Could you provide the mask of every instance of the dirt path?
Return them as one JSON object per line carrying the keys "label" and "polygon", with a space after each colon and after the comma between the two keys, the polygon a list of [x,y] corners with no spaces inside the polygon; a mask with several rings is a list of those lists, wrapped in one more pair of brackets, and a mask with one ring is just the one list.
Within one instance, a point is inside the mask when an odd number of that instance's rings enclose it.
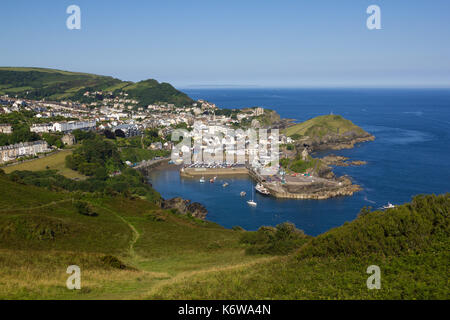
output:
{"label": "dirt path", "polygon": [[135,261],[139,258],[138,257],[136,253],[135,254],[134,246],[140,237],[141,235],[137,229],[128,221],[123,217],[117,213],[110,209],[105,207],[98,204],[97,204],[99,207],[109,212],[115,216],[123,222],[131,229],[132,233],[132,238],[129,245],[129,254],[131,258]]}
{"label": "dirt path", "polygon": [[0,212],[12,212],[19,211],[34,210],[42,208],[48,207],[59,204],[59,203],[70,202],[74,200],[72,199],[62,199],[64,200],[53,201],[46,204],[34,207],[13,208],[1,209]]}

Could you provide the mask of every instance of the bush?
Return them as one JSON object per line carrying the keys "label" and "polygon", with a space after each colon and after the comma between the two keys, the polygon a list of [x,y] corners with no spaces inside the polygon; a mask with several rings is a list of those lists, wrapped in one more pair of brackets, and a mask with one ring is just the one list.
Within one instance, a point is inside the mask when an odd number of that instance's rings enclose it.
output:
{"label": "bush", "polygon": [[301,256],[318,256],[322,257],[350,255],[359,256],[366,256],[370,254],[374,254],[386,257],[399,255],[406,252],[413,253],[420,253],[428,250],[432,251],[443,246],[449,248],[450,223],[449,219],[450,205],[450,193],[438,196],[434,195],[425,196],[420,195],[413,198],[411,204],[407,204],[383,211],[367,212],[367,209],[362,210],[362,214],[355,220],[338,228],[329,231],[315,238],[302,249]]}
{"label": "bush", "polygon": [[107,255],[105,256],[104,256],[100,259],[102,263],[106,266],[116,269],[128,269],[128,267],[120,260],[116,257],[111,255]]}
{"label": "bush", "polygon": [[87,202],[78,200],[74,202],[74,205],[78,212],[80,214],[88,216],[98,216],[98,214],[93,210],[92,206],[88,203]]}
{"label": "bush", "polygon": [[272,227],[262,226],[255,232],[246,232],[241,237],[240,242],[247,245],[246,253],[251,254],[272,254],[276,255],[283,254],[287,254],[298,248],[306,242],[308,238],[304,233],[304,232],[296,228],[294,224],[286,222],[278,225],[276,228]]}

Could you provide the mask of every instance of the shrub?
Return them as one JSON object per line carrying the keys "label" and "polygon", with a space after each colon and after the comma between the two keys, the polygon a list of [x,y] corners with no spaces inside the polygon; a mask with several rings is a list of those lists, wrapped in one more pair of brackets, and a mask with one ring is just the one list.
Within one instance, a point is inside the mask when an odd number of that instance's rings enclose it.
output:
{"label": "shrub", "polygon": [[247,245],[246,253],[251,254],[273,254],[277,255],[282,254],[287,254],[298,248],[306,242],[308,238],[304,233],[304,232],[296,228],[294,224],[286,222],[278,225],[276,228],[264,226],[259,228],[257,232],[246,232],[241,237],[240,242]]}
{"label": "shrub", "polygon": [[95,216],[99,215],[95,212],[90,204],[84,201],[79,200],[74,202],[74,205],[78,212],[80,214],[88,216]]}

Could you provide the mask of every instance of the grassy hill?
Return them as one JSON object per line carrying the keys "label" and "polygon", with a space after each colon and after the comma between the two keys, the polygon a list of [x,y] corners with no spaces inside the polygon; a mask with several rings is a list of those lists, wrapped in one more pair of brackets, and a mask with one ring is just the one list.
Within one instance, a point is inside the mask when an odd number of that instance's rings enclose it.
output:
{"label": "grassy hill", "polygon": [[71,72],[52,69],[36,68],[0,67],[0,94],[6,94],[23,98],[39,100],[41,99],[52,100],[60,100],[64,99],[82,101],[87,98],[82,95],[87,91],[104,91],[106,92],[123,91],[128,93],[130,98],[139,100],[141,106],[161,102],[171,103],[179,105],[186,104],[190,104],[192,101],[187,95],[177,90],[168,83],[161,83],[151,79],[135,83],[128,81],[122,81],[113,77],[103,76],[85,73]]}
{"label": "grassy hill", "polygon": [[[208,272],[260,261],[265,257],[248,256],[239,245],[240,232],[226,229],[212,223],[177,214],[169,210],[162,210],[156,205],[143,199],[104,195],[100,193],[58,192],[39,187],[31,186],[11,181],[7,175],[0,175],[0,299],[35,299],[62,298],[69,299],[116,298],[141,298],[149,294],[156,287],[180,278],[201,272]],[[65,286],[67,265],[79,265],[82,271],[82,291],[69,291]],[[91,216],[80,214],[76,204],[80,201],[86,202],[97,215]]]}
{"label": "grassy hill", "polygon": [[367,134],[363,129],[359,127],[354,124],[349,120],[345,119],[339,115],[325,115],[323,116],[319,116],[298,124],[296,124],[286,129],[285,130],[285,134],[289,136],[297,135],[302,137],[309,136],[310,138],[317,137],[321,138],[326,135],[332,134],[333,135],[343,135],[349,132],[353,132],[358,135],[362,135]]}
{"label": "grassy hill", "polygon": [[[391,299],[420,298],[433,298],[448,299],[450,295],[448,287],[450,195],[416,197],[411,203],[383,212],[377,211],[363,214],[354,221],[316,237],[309,237],[288,225],[275,228],[265,227],[256,232],[226,229],[213,223],[178,214],[171,210],[163,210],[156,204],[137,197],[114,196],[104,193],[53,191],[47,188],[33,186],[8,175],[0,174],[0,299],[112,299],[179,298],[288,299],[387,298]],[[382,290],[369,291],[366,287],[366,267],[372,264],[379,265],[382,271]],[[67,265],[79,265],[82,273],[82,290],[70,291],[65,286]],[[84,203],[92,214],[87,215],[79,206]]]}
{"label": "grassy hill", "polygon": [[[382,212],[376,211],[362,215],[354,221],[313,238],[299,249],[296,253],[252,266],[213,274],[203,274],[163,287],[147,298],[175,299],[446,299],[450,299],[449,279],[448,270],[450,266],[450,218],[450,194],[436,196],[416,196],[411,203]],[[368,290],[365,284],[369,275],[366,271],[369,265],[378,265],[381,271],[381,290]]]}

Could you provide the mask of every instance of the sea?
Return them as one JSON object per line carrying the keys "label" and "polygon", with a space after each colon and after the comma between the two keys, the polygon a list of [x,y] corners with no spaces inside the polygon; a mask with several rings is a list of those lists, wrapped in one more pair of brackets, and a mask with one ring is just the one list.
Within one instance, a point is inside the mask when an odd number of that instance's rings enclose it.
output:
{"label": "sea", "polygon": [[[358,144],[352,149],[323,152],[315,156],[321,156],[331,153],[348,157],[352,160],[365,160],[368,165],[349,167],[334,167],[335,175],[348,175],[364,189],[351,196],[338,197],[325,200],[287,200],[268,197],[255,193],[256,207],[251,207],[245,202],[251,197],[255,182],[247,177],[218,178],[216,183],[199,183],[198,179],[182,179],[175,169],[156,170],[148,177],[156,190],[165,198],[180,197],[203,204],[208,210],[207,219],[228,228],[239,226],[247,230],[256,230],[262,226],[275,226],[283,222],[291,222],[307,234],[315,236],[355,219],[362,207],[367,206],[378,208],[389,203],[399,205],[410,201],[414,195],[450,192],[450,89],[279,89],[207,88],[182,90],[194,99],[205,99],[222,108],[238,108],[259,106],[275,110],[284,118],[294,119],[299,122],[318,116],[332,113],[341,115],[375,136],[375,141]],[[248,196],[240,197],[240,191],[246,191]],[[221,186],[225,182],[230,184],[226,187]]]}

